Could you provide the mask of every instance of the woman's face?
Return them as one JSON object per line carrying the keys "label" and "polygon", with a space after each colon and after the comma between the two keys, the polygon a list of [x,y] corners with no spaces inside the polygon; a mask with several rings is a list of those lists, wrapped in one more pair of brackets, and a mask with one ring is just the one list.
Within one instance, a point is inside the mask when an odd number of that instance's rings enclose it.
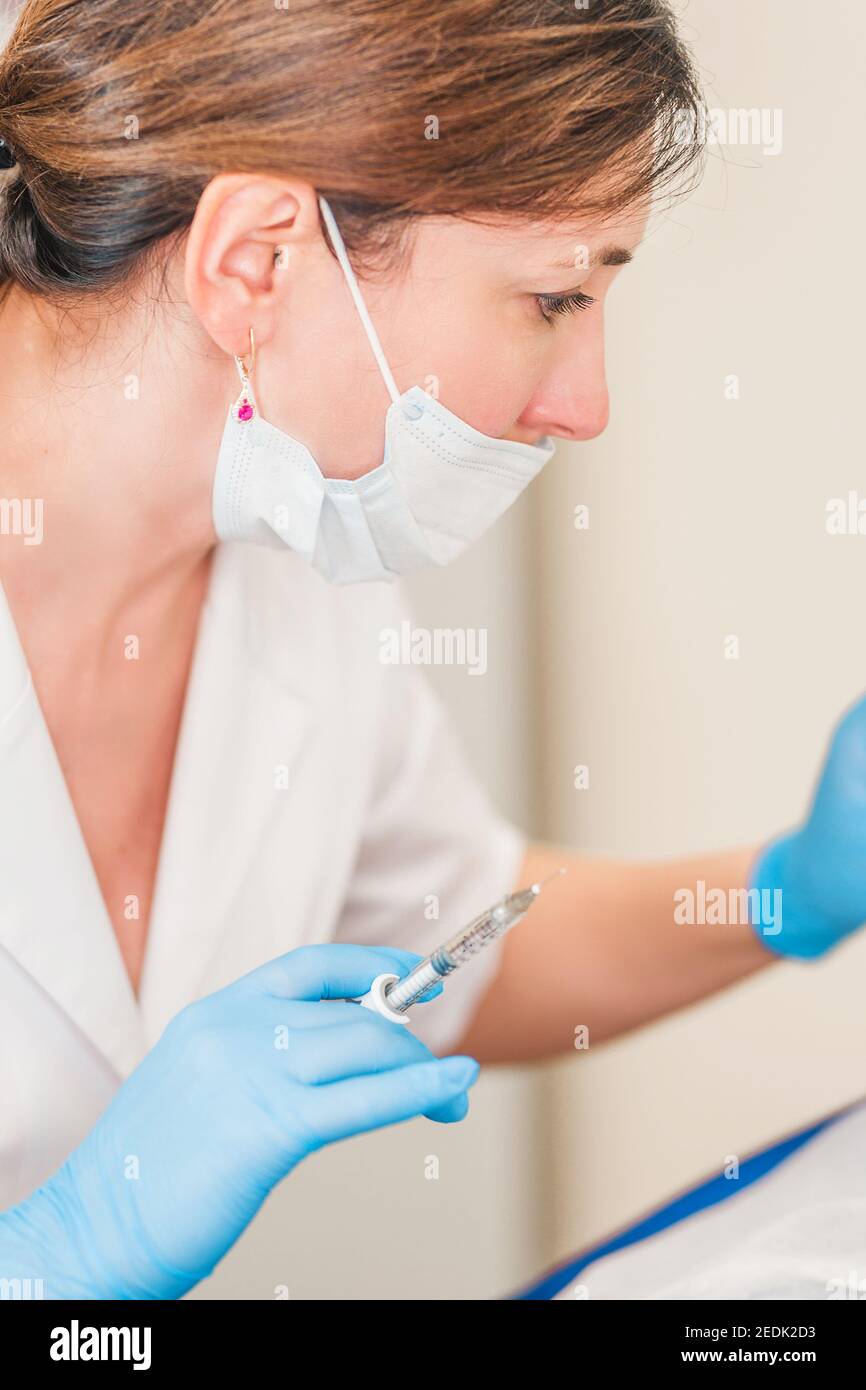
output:
{"label": "woman's face", "polygon": [[[481,225],[454,218],[422,218],[415,224],[406,257],[397,271],[358,282],[400,392],[419,384],[476,429],[493,436],[533,443],[546,434],[574,440],[592,439],[606,427],[609,409],[604,360],[603,317],[608,289],[644,233],[647,211],[645,205],[599,223]],[[307,444],[326,477],[356,478],[382,462],[385,414],[390,400],[341,269],[325,244],[313,190],[311,203],[292,221],[273,272],[272,313],[264,315],[264,344],[259,330],[255,385],[262,416]]]}

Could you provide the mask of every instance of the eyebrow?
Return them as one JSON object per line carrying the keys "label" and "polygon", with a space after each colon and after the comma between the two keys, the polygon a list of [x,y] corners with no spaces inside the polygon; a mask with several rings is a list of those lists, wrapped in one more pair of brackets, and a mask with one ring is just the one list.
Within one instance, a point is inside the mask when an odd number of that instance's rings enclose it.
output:
{"label": "eyebrow", "polygon": [[[595,260],[595,264],[605,266],[623,266],[633,261],[634,257],[632,252],[626,248],[612,245],[602,248]],[[561,260],[553,263],[554,268],[575,269],[575,263],[573,258],[569,260]]]}

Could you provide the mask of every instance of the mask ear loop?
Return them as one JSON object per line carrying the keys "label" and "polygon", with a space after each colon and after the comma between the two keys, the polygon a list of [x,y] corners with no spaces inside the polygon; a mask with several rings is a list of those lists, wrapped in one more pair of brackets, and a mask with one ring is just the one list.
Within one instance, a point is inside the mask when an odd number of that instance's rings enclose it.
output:
{"label": "mask ear loop", "polygon": [[319,206],[338,260],[343,272],[381,374],[393,403],[399,405],[404,414],[411,418],[418,418],[424,409],[418,402],[403,402],[366,305],[363,299],[340,232],[330,207],[323,195],[318,195]]}
{"label": "mask ear loop", "polygon": [[248,368],[243,357],[235,355],[234,359],[241,381],[241,392],[232,407],[233,416],[239,423],[245,423],[251,420],[256,413],[256,409],[251,382],[251,378],[255,365],[255,343],[253,327],[249,327],[250,351],[250,360]]}

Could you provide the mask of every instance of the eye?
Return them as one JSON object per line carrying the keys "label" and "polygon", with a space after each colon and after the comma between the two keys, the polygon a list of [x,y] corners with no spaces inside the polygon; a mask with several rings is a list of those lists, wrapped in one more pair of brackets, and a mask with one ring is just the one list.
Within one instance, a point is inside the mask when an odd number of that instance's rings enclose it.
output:
{"label": "eye", "polygon": [[563,295],[554,295],[540,294],[535,297],[543,318],[548,322],[552,322],[554,315],[567,314],[580,310],[584,310],[595,304],[596,300],[580,291],[576,291]]}

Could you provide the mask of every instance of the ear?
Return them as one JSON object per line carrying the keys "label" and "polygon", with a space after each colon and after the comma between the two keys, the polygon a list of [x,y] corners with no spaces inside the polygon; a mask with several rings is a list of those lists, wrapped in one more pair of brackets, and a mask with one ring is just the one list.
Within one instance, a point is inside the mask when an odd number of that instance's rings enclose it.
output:
{"label": "ear", "polygon": [[209,334],[225,353],[242,356],[249,351],[249,330],[252,326],[258,344],[264,344],[273,334],[277,316],[283,308],[290,289],[291,276],[275,264],[279,247],[281,264],[293,260],[292,249],[309,249],[323,240],[317,198],[312,185],[299,181],[254,174],[219,174],[207,186],[201,196],[186,240],[184,282],[188,301]]}

